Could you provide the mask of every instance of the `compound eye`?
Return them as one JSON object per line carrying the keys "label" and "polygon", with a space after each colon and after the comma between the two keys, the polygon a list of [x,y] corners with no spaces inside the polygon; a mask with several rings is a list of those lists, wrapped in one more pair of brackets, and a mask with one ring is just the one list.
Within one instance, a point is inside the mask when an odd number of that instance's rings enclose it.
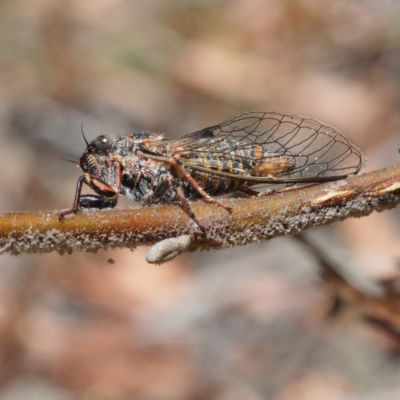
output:
{"label": "compound eye", "polygon": [[100,135],[95,139],[93,143],[98,150],[104,151],[109,149],[110,148],[111,148],[113,141],[112,137],[109,135]]}

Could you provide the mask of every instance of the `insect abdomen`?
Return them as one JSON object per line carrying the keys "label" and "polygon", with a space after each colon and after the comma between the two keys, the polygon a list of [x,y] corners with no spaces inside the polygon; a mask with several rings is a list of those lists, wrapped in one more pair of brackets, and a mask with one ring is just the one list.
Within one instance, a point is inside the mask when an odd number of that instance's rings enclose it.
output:
{"label": "insect abdomen", "polygon": [[[229,139],[225,139],[208,146],[206,150],[199,149],[196,153],[191,153],[190,158],[191,162],[195,165],[199,165],[205,168],[231,174],[254,176],[267,176],[271,174],[278,174],[293,169],[295,163],[292,158],[281,156],[266,152],[262,145],[241,143]],[[245,180],[199,171],[194,167],[191,171],[192,175],[201,187],[207,191],[210,195],[219,195],[237,190],[242,186],[246,184]]]}

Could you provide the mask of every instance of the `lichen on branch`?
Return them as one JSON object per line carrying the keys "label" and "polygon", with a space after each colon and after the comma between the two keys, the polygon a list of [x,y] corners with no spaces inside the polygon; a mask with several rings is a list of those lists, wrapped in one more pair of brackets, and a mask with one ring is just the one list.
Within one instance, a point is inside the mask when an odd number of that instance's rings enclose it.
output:
{"label": "lichen on branch", "polygon": [[100,249],[117,248],[133,248],[139,245],[151,245],[166,239],[187,235],[191,237],[190,245],[186,244],[188,251],[220,249],[286,235],[293,235],[315,226],[325,225],[348,218],[365,216],[374,211],[381,211],[395,207],[400,203],[400,165],[337,181],[275,193],[265,196],[235,199],[223,199],[234,211],[230,213],[218,206],[200,201],[192,203],[192,208],[207,230],[206,236],[200,234],[196,225],[178,205],[169,205],[145,207],[129,209],[87,210],[66,218],[61,224],[58,219],[59,211],[27,213],[8,213],[0,214],[0,253],[20,254],[25,252],[32,253],[86,251],[95,252]]}

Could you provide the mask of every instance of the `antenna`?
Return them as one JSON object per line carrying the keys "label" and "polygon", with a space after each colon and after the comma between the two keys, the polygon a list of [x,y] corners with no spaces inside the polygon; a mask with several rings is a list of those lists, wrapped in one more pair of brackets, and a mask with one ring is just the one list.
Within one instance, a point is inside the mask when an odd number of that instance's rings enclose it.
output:
{"label": "antenna", "polygon": [[63,162],[64,161],[70,162],[76,165],[78,165],[78,162],[77,162],[73,160],[66,159],[62,158]]}
{"label": "antenna", "polygon": [[89,145],[89,144],[84,134],[83,127],[83,123],[81,123],[81,129],[82,135],[87,146]]}

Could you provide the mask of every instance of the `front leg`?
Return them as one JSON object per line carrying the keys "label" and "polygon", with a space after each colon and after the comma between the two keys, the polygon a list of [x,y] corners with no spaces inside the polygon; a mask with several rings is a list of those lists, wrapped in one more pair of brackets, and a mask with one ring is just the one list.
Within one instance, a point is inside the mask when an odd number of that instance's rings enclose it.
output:
{"label": "front leg", "polygon": [[[110,208],[115,207],[118,201],[118,193],[116,193],[114,189],[97,178],[89,175],[83,175],[78,180],[72,209],[62,211],[59,215],[59,221],[62,222],[67,215],[79,212],[83,208],[94,208],[99,209],[111,207]],[[102,194],[102,196],[96,195],[83,195],[81,194],[83,183],[87,184],[98,192]]]}
{"label": "front leg", "polygon": [[96,195],[82,195],[80,196],[79,205],[79,209],[94,208],[98,209],[109,208],[113,208],[117,205],[118,199],[119,198],[109,199],[108,199],[104,197]]}

